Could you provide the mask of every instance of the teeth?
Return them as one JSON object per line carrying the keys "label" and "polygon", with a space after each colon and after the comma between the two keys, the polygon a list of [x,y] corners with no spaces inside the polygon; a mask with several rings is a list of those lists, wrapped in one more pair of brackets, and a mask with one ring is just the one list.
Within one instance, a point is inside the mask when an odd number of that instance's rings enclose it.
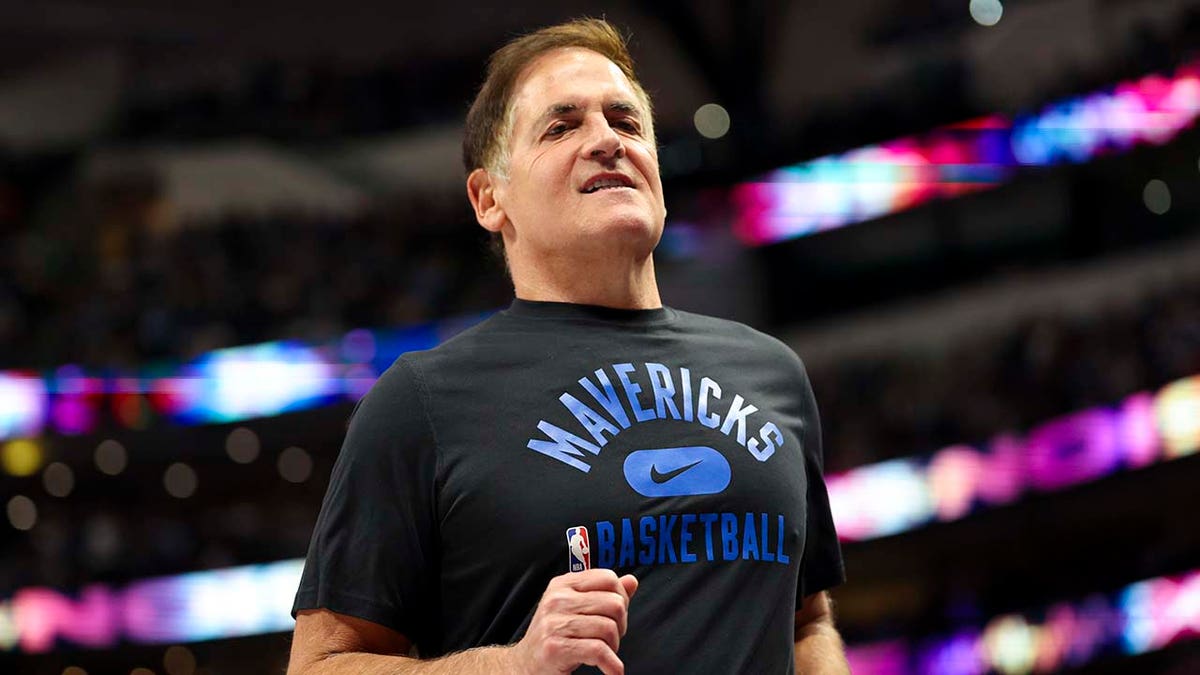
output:
{"label": "teeth", "polygon": [[590,187],[586,191],[587,193],[591,193],[601,189],[615,187],[626,187],[626,183],[624,181],[617,179],[603,179],[597,181]]}

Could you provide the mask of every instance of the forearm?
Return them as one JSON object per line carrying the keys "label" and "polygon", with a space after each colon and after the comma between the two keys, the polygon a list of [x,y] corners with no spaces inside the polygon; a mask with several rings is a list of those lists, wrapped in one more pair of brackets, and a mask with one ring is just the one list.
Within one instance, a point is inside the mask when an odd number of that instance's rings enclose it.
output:
{"label": "forearm", "polygon": [[839,634],[832,624],[823,623],[808,626],[797,632],[794,648],[795,672],[799,675],[851,675],[847,661],[843,644]]}
{"label": "forearm", "polygon": [[373,654],[357,652],[331,654],[305,664],[302,668],[289,668],[289,675],[403,675],[506,674],[515,672],[510,663],[508,647],[481,647],[451,654],[436,659],[424,660],[402,656]]}

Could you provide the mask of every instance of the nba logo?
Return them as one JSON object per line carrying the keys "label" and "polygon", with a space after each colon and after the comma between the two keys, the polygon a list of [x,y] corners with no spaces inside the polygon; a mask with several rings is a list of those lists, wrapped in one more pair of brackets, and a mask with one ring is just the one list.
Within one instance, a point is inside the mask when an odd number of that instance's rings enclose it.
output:
{"label": "nba logo", "polygon": [[586,527],[579,526],[566,529],[566,535],[568,547],[569,572],[578,572],[591,569],[590,548],[588,533]]}

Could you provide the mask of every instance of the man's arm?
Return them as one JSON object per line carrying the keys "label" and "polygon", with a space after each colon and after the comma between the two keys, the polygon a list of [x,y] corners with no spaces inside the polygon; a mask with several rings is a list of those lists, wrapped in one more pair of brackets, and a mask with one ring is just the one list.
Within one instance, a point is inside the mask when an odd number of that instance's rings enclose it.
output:
{"label": "man's arm", "polygon": [[595,665],[606,675],[623,675],[625,667],[617,655],[620,641],[627,628],[628,605],[639,583],[631,574],[620,577],[606,568],[556,576],[549,582],[524,637],[514,645],[475,648],[428,661],[409,657],[412,642],[399,632],[372,622],[322,609],[299,611],[297,617],[288,671],[289,675],[378,675],[507,674],[520,675],[569,672],[581,665]]}
{"label": "man's arm", "polygon": [[424,661],[409,657],[411,642],[403,635],[391,629],[369,621],[321,609],[300,611],[297,616],[288,671],[289,675],[335,675],[340,673],[368,675],[435,675],[461,673],[512,673],[515,669],[509,664],[511,647],[489,647],[465,651],[434,660]]}
{"label": "man's arm", "polygon": [[840,636],[834,625],[831,601],[825,591],[805,597],[795,616],[794,662],[797,675],[851,675],[845,655],[844,646]]}

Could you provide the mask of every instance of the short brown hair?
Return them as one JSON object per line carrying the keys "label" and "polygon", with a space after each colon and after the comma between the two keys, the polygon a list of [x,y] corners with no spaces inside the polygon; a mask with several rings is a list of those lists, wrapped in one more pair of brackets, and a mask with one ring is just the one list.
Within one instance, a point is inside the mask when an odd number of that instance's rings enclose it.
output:
{"label": "short brown hair", "polygon": [[603,19],[584,18],[544,28],[512,40],[491,55],[487,66],[486,77],[467,114],[463,145],[463,161],[467,174],[479,168],[503,174],[507,171],[507,149],[513,117],[511,101],[517,81],[529,63],[542,54],[555,49],[575,47],[595,51],[616,64],[628,80],[644,107],[648,122],[647,130],[653,143],[652,109],[650,100],[635,74],[633,61],[628,51],[626,40],[613,26]]}

